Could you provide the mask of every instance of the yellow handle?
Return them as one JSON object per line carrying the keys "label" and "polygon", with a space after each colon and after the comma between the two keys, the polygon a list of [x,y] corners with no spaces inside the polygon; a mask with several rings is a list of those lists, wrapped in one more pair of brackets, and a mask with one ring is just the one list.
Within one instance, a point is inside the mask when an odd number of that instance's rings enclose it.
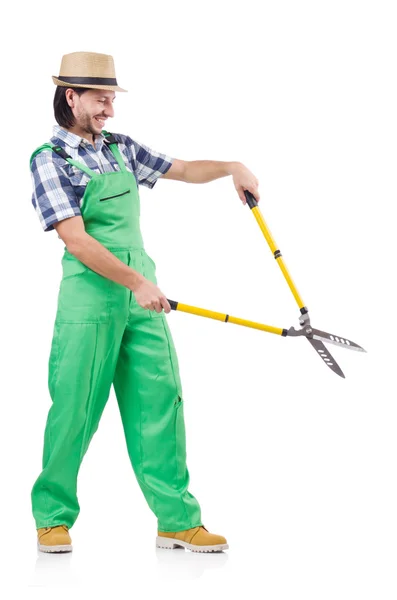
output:
{"label": "yellow handle", "polygon": [[249,206],[256,219],[277,262],[283,274],[300,309],[306,308],[304,303],[293,281],[285,264],[280,251],[277,247],[275,242],[264,219],[253,194],[252,194],[246,190],[244,192]]}
{"label": "yellow handle", "polygon": [[217,312],[185,304],[167,299],[170,305],[173,310],[178,310],[189,313],[225,322],[229,322],[234,324],[252,328],[283,336],[287,336],[287,330],[243,319],[231,316],[227,314]]}

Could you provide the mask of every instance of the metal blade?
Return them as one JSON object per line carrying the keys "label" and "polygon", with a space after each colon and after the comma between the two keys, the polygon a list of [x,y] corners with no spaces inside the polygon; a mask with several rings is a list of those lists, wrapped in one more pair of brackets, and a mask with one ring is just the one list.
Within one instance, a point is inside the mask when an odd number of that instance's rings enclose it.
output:
{"label": "metal blade", "polygon": [[366,352],[366,350],[357,344],[346,338],[342,338],[341,336],[337,336],[314,328],[312,328],[312,334],[314,339],[322,341],[336,345],[339,347],[343,347],[349,349],[364,352]]}
{"label": "metal blade", "polygon": [[344,378],[346,378],[339,366],[336,362],[332,356],[327,350],[323,343],[317,339],[307,338],[308,340],[328,367],[338,375]]}

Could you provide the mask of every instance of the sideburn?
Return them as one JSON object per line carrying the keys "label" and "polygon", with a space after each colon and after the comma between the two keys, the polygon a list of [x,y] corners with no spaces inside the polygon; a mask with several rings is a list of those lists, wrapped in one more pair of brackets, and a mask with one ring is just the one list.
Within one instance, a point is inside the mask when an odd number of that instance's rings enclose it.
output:
{"label": "sideburn", "polygon": [[90,88],[69,88],[62,86],[57,86],[55,92],[53,104],[54,111],[54,115],[57,122],[61,127],[68,128],[75,126],[75,119],[71,109],[68,104],[66,98],[65,93],[67,89],[72,89],[80,96]]}

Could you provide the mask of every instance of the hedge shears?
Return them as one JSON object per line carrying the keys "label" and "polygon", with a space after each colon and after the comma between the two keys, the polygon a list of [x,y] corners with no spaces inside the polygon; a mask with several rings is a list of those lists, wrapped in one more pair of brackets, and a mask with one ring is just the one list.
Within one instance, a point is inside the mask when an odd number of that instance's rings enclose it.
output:
{"label": "hedge shears", "polygon": [[338,364],[326,348],[324,342],[355,351],[366,352],[361,346],[343,336],[331,334],[315,328],[311,324],[308,310],[301,298],[284,262],[281,252],[278,248],[266,224],[254,195],[247,190],[244,190],[247,203],[259,226],[279,266],[300,309],[299,321],[301,328],[296,330],[292,325],[289,329],[275,327],[235,317],[225,314],[185,304],[167,299],[172,309],[193,314],[204,317],[256,329],[285,337],[302,337],[306,338],[323,361],[333,372],[344,378],[345,376]]}

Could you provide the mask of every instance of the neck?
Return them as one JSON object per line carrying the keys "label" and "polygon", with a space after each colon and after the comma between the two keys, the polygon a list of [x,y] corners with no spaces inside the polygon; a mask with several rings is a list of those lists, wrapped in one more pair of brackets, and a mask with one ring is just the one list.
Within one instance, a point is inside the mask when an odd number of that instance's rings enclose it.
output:
{"label": "neck", "polygon": [[95,135],[92,134],[80,128],[79,126],[75,125],[75,126],[68,128],[61,127],[65,130],[85,139],[95,147]]}

